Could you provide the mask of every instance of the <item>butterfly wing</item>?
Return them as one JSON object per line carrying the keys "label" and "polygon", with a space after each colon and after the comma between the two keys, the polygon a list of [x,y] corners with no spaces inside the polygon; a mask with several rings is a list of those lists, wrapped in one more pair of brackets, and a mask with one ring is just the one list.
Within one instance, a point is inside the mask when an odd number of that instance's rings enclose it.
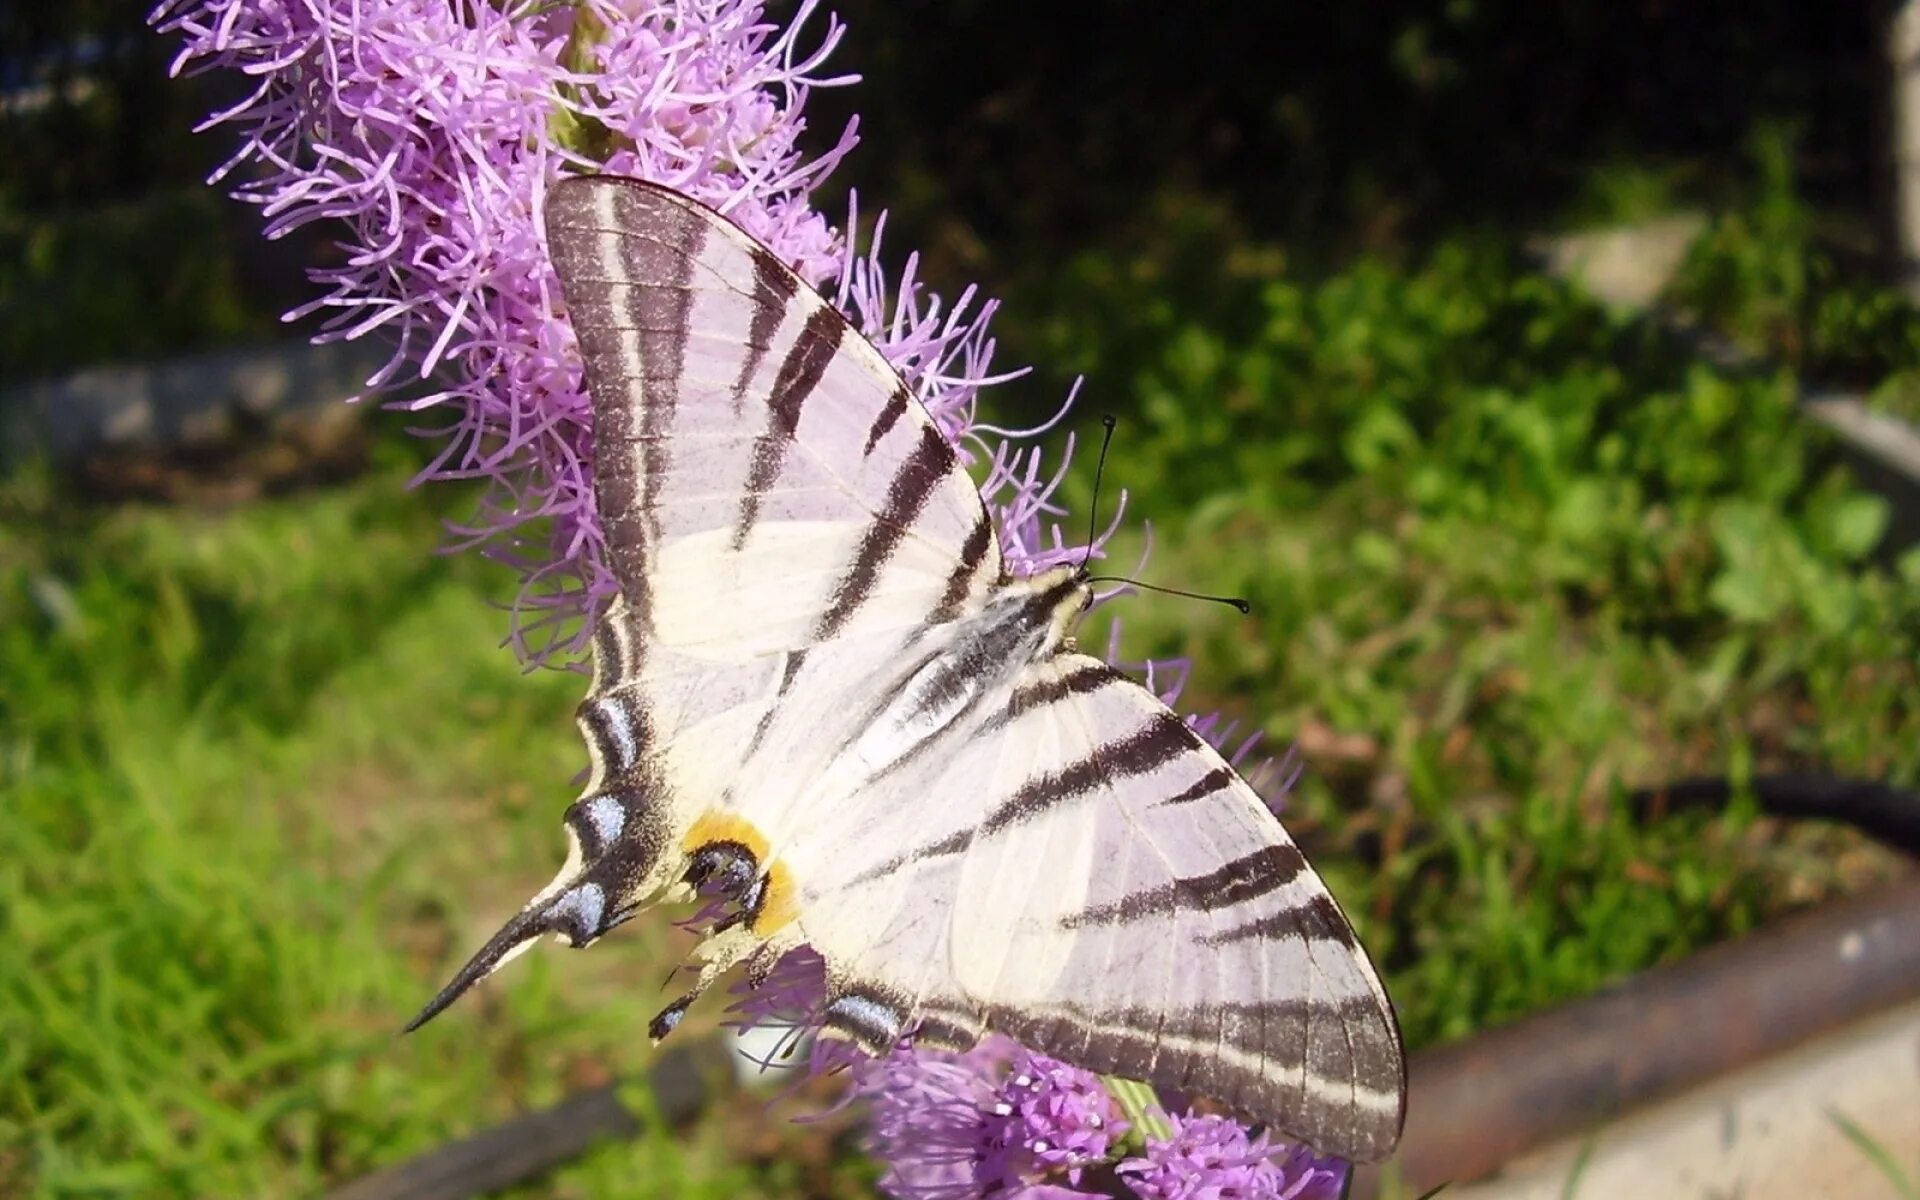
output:
{"label": "butterfly wing", "polygon": [[961,615],[1003,571],[988,514],[950,444],[896,373],[846,319],[774,256],[718,214],[669,189],[623,177],[577,177],[553,185],[546,206],[547,236],[593,399],[595,490],[608,562],[620,583],[637,641],[701,660],[738,662],[876,629],[904,629]]}
{"label": "butterfly wing", "polygon": [[[899,817],[881,800],[867,820],[894,828],[872,842],[907,847],[878,861],[841,849],[836,860],[850,865],[829,884],[835,851],[797,844],[791,852],[819,891],[799,918],[806,937],[828,960],[835,998],[829,1014],[842,1031],[876,1046],[917,1029],[936,1042],[965,1046],[989,1029],[1090,1069],[1210,1096],[1330,1153],[1365,1161],[1385,1157],[1398,1138],[1404,1106],[1403,1056],[1396,1021],[1383,987],[1339,907],[1271,812],[1220,755],[1142,687],[1096,660],[1069,652],[1030,667],[1000,715],[989,719],[928,793],[968,809],[901,843]],[[861,845],[850,814],[835,835],[842,847]]]}
{"label": "butterfly wing", "polygon": [[829,962],[832,1024],[880,1049],[903,1034],[964,1046],[991,1028],[1088,1067],[1215,1095],[1330,1152],[1378,1158],[1398,1134],[1401,1058],[1390,1007],[1343,917],[1276,821],[1212,750],[1144,690],[1085,656],[1046,653],[1008,678],[987,669],[1013,660],[994,632],[1043,628],[985,616],[989,607],[1046,600],[1006,574],[986,510],[944,435],[875,350],[799,278],[719,215],[663,187],[597,176],[556,183],[547,202],[547,233],[593,397],[596,496],[608,562],[621,588],[594,631],[595,682],[578,715],[594,761],[586,792],[567,814],[572,854],[556,879],[479,952],[415,1022],[429,1017],[544,931],[589,942],[721,847],[751,863],[753,918],[707,943],[700,987],[726,964],[808,942]]}

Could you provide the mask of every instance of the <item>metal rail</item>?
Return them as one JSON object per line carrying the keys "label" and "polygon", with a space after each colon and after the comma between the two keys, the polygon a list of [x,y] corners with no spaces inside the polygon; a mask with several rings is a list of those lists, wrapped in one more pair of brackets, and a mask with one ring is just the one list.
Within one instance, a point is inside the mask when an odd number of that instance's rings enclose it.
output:
{"label": "metal rail", "polygon": [[1524,1152],[1779,1052],[1920,995],[1920,878],[1910,878],[1878,891],[1839,901],[1627,979],[1615,987],[1495,1030],[1422,1052],[1411,1061],[1408,1123],[1400,1151],[1389,1167],[1359,1171],[1351,1195],[1356,1200],[1379,1195],[1388,1171],[1413,1195],[1441,1183],[1479,1179]]}

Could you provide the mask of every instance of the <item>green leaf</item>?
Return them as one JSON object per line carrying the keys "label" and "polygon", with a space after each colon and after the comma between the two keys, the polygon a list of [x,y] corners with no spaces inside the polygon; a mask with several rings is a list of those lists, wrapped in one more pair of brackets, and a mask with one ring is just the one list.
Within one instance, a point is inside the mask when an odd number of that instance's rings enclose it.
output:
{"label": "green leaf", "polygon": [[1142,1082],[1113,1076],[1102,1076],[1103,1084],[1126,1116],[1135,1135],[1143,1140],[1148,1137],[1164,1139],[1172,1135],[1172,1128],[1166,1120],[1156,1094],[1151,1086]]}
{"label": "green leaf", "polygon": [[1854,561],[1865,557],[1877,547],[1887,528],[1890,517],[1890,506],[1881,496],[1867,493],[1854,493],[1841,498],[1829,507],[1825,514],[1825,539],[1837,555],[1845,561]]}
{"label": "green leaf", "polygon": [[1346,435],[1343,448],[1350,463],[1361,473],[1371,473],[1389,462],[1402,460],[1417,448],[1418,436],[1410,423],[1394,408],[1384,405],[1376,405],[1367,409]]}
{"label": "green leaf", "polygon": [[1708,589],[1708,595],[1713,604],[1735,621],[1756,624],[1766,623],[1778,617],[1786,609],[1786,599],[1781,590],[1759,570],[1729,570],[1717,576]]}
{"label": "green leaf", "polygon": [[1582,477],[1566,487],[1552,511],[1551,521],[1554,532],[1562,538],[1578,543],[1591,542],[1603,532],[1609,511],[1607,490],[1599,479]]}

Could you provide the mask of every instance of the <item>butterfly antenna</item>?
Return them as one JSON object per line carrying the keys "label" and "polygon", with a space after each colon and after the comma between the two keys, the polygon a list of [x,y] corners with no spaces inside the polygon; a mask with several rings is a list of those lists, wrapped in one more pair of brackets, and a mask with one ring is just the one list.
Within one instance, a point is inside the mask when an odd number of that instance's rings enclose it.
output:
{"label": "butterfly antenna", "polygon": [[1091,577],[1086,574],[1097,536],[1099,503],[1106,461],[1118,420],[1111,413],[1102,417],[1104,433],[1096,468],[1090,517],[1089,533],[1083,557],[1077,569],[1083,583],[1118,582],[1160,593],[1211,602],[1227,604],[1245,615],[1252,611],[1249,602],[1242,598],[1199,593],[1144,583],[1130,578],[1115,576]]}
{"label": "butterfly antenna", "polygon": [[1097,462],[1090,516],[1089,535],[1082,560],[1077,569],[1082,575],[1086,571],[1093,551],[1098,528],[1098,507],[1107,454],[1116,428],[1117,420],[1111,413],[1102,417],[1104,432],[1100,453]]}
{"label": "butterfly antenna", "polygon": [[1108,582],[1117,582],[1145,590],[1174,596],[1224,604],[1234,608],[1244,615],[1251,613],[1251,604],[1245,598],[1194,592],[1151,584],[1121,576],[1086,577],[1083,582],[1089,584]]}

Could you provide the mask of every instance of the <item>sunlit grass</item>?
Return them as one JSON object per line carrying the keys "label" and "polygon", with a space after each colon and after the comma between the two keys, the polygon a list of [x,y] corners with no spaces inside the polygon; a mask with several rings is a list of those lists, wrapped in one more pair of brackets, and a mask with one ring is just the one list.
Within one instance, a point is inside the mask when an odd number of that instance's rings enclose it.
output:
{"label": "sunlit grass", "polygon": [[[223,513],[129,509],[95,515],[57,509],[43,488],[15,482],[0,557],[0,921],[9,949],[0,970],[0,1193],[52,1195],[305,1195],[650,1060],[641,1029],[673,951],[663,923],[643,923],[585,956],[537,953],[418,1035],[396,1033],[450,967],[540,884],[560,859],[559,815],[584,756],[569,718],[584,681],[562,671],[525,674],[499,645],[504,619],[487,601],[505,581],[481,563],[435,557],[435,517],[391,469],[347,487]],[[658,1137],[605,1152],[576,1170],[640,1196],[787,1194],[787,1184],[704,1135],[684,1147]]]}
{"label": "sunlit grass", "polygon": [[[1108,395],[1123,416],[1105,479],[1132,492],[1127,527],[1153,526],[1147,581],[1249,598],[1254,615],[1147,594],[1117,602],[1126,658],[1188,654],[1197,660],[1188,703],[1225,709],[1279,752],[1297,743],[1307,769],[1288,818],[1385,965],[1412,1045],[1460,1035],[1536,1009],[1892,873],[1898,861],[1848,830],[1762,821],[1743,803],[1725,813],[1633,814],[1627,793],[1700,774],[1734,780],[1786,770],[1920,785],[1920,549],[1876,556],[1888,506],[1847,478],[1830,443],[1797,414],[1791,376],[1718,373],[1652,332],[1522,269],[1499,246],[1460,241],[1410,267],[1369,260],[1320,282],[1286,277],[1237,285],[1244,302],[1233,321],[1196,318],[1161,286],[1179,267],[1093,258],[1064,267],[1100,306],[1097,324],[1060,334],[1064,346],[1104,335],[1124,382]],[[1132,569],[1142,539],[1121,537],[1104,569]],[[1085,464],[1065,485],[1070,510],[1084,505],[1092,472]],[[1085,640],[1106,645],[1099,617]]]}

